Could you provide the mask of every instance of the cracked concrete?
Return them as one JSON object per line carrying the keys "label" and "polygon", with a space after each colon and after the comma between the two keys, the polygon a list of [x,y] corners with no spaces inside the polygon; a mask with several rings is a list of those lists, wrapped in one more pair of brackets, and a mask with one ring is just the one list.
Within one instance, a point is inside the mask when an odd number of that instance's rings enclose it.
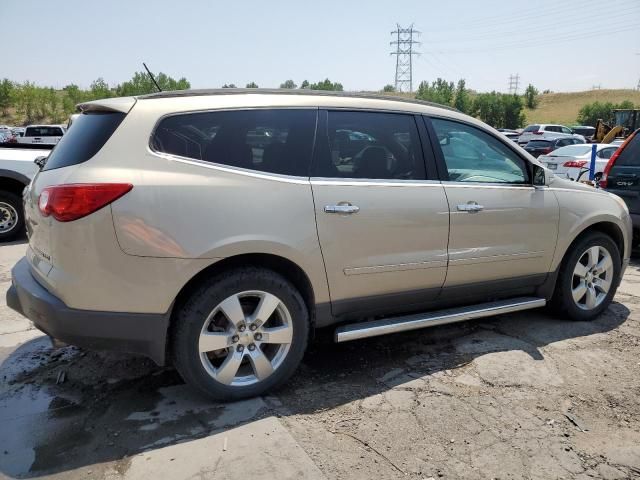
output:
{"label": "cracked concrete", "polygon": [[[299,371],[285,388],[266,397],[227,404],[210,403],[185,386],[172,368],[161,369],[143,358],[67,348],[53,351],[45,337],[3,304],[0,310],[0,478],[88,478],[137,479],[244,478],[249,475],[271,478],[350,479],[442,478],[611,479],[640,478],[640,265],[633,262],[610,309],[593,323],[573,322],[550,317],[542,309],[410,333],[338,345],[318,341],[311,346]],[[0,285],[7,289],[10,268],[24,251],[24,244],[0,246]],[[56,385],[58,372],[66,372],[66,382]]]}

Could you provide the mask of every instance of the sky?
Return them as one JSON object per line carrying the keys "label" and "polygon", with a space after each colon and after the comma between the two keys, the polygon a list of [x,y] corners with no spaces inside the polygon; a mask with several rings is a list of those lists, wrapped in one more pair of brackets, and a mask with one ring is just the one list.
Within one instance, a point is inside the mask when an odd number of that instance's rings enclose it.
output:
{"label": "sky", "polygon": [[565,91],[590,90],[595,84],[605,88],[636,88],[640,79],[640,0],[523,1],[467,0],[324,1],[320,2],[291,1],[143,0],[65,0],[54,2],[47,0],[0,0],[0,37],[5,45],[0,63],[0,78],[32,82],[57,88],[73,83],[85,88],[99,76],[112,85],[128,80],[146,62],[152,71],[189,79],[193,88],[214,88],[230,82],[242,87],[253,80],[261,87],[277,87],[285,80],[317,82],[325,78],[341,82],[346,90],[380,90],[386,84],[394,84],[395,68],[390,32],[398,25],[413,26],[421,32],[413,69],[414,89],[421,80],[432,81],[439,77],[453,81],[464,78],[468,87],[480,91],[508,92],[509,76],[519,74],[520,93],[530,82],[540,90]]}

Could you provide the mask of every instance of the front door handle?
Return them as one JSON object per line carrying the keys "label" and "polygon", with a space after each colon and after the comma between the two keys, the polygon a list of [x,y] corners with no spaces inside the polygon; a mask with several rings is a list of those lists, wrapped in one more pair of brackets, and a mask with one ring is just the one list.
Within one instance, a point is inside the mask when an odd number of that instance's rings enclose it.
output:
{"label": "front door handle", "polygon": [[478,202],[471,201],[466,204],[459,204],[457,207],[458,211],[472,213],[476,213],[482,211],[485,207],[476,203]]}
{"label": "front door handle", "polygon": [[337,205],[328,205],[324,207],[324,212],[327,213],[349,214],[353,214],[359,212],[360,208],[357,206],[349,204],[339,204]]}

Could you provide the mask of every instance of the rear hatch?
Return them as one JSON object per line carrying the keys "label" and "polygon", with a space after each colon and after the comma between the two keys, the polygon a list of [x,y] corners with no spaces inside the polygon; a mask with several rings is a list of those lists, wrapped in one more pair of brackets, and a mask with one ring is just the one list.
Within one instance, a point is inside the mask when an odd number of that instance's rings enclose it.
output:
{"label": "rear hatch", "polygon": [[[74,122],[73,126],[51,152],[43,168],[37,172],[24,194],[26,225],[30,248],[28,254],[31,265],[43,276],[47,276],[55,264],[52,233],[52,228],[59,220],[55,218],[58,213],[52,215],[44,206],[52,188],[58,188],[64,184],[73,184],[74,173],[85,162],[91,159],[104,145],[123,120],[135,101],[131,98],[131,103],[125,112],[108,106],[109,101],[104,101],[105,105],[87,104],[84,111]],[[68,209],[73,209],[72,199],[66,191],[66,195],[67,204],[63,206]]]}
{"label": "rear hatch", "polygon": [[605,169],[601,184],[606,190],[623,198],[632,214],[640,214],[640,130],[636,130],[619,148],[613,155],[609,161]]}

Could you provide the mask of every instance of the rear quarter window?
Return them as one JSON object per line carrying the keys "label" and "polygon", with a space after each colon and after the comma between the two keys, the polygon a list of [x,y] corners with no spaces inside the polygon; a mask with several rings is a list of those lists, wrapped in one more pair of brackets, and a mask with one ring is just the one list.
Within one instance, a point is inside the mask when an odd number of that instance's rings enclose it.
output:
{"label": "rear quarter window", "polygon": [[73,127],[62,138],[50,154],[43,170],[50,170],[83,163],[95,155],[104,145],[123,120],[126,114],[119,112],[91,112],[81,114],[74,122]]}
{"label": "rear quarter window", "polygon": [[308,176],[313,146],[317,113],[317,109],[256,109],[250,110],[203,112],[173,115],[165,118],[158,125],[151,138],[151,148],[156,151],[207,162],[272,173],[297,176]]}

